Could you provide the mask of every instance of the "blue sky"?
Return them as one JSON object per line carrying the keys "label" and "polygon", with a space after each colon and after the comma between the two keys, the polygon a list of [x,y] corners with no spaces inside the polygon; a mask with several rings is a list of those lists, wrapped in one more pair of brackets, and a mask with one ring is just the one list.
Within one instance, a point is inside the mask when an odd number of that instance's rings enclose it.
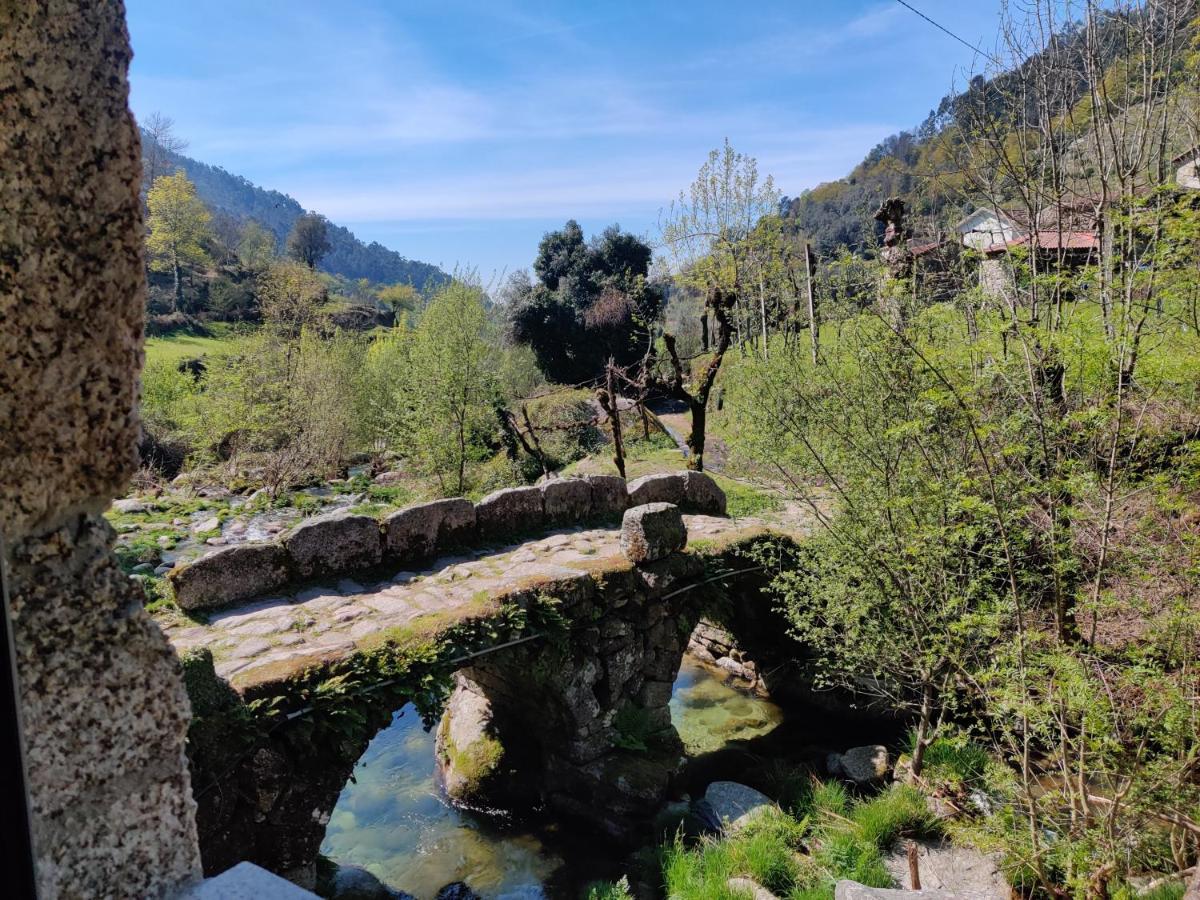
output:
{"label": "blue sky", "polygon": [[[134,57],[131,74],[133,109],[140,117],[157,110],[174,117],[188,154],[289,194],[364,238],[444,267],[477,267],[483,276],[530,265],[542,232],[575,217],[589,233],[611,222],[653,238],[659,211],[690,183],[709,151],[728,137],[736,149],[755,157],[784,193],[793,194],[843,175],[886,135],[917,124],[944,94],[983,64],[971,52],[892,0],[795,0],[784,2],[507,3],[210,0],[194,3],[126,0]],[[993,46],[1000,0],[910,0],[914,6],[984,49]]]}

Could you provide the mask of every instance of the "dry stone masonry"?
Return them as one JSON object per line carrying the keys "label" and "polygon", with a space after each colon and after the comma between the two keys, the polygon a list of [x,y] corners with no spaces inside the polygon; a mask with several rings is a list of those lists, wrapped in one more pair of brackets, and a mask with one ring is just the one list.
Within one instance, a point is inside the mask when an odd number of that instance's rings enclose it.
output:
{"label": "dry stone masonry", "polygon": [[58,0],[0,4],[0,354],[0,522],[10,594],[40,897],[161,897],[200,875],[194,806],[184,751],[189,712],[178,657],[143,610],[141,589],[122,573],[112,552],[114,534],[101,515],[112,499],[123,494],[136,467],[138,374],[141,367],[144,294],[138,134],[128,107],[127,71],[131,55],[121,4]]}
{"label": "dry stone masonry", "polygon": [[623,518],[620,543],[623,553],[633,562],[640,565],[664,559],[685,547],[687,540],[687,531],[677,506],[671,503],[657,502],[633,507],[626,511]]}
{"label": "dry stone masonry", "polygon": [[757,662],[747,657],[734,635],[728,630],[715,623],[702,619],[696,626],[689,640],[688,652],[698,659],[722,670],[743,683],[746,688],[763,693],[769,693],[761,679]]}
{"label": "dry stone masonry", "polygon": [[186,610],[217,608],[283,589],[289,584],[372,571],[383,565],[404,567],[419,564],[436,556],[477,546],[493,546],[553,528],[613,521],[630,507],[658,501],[646,498],[670,497],[669,502],[685,511],[718,516],[725,514],[725,495],[712,478],[702,473],[684,472],[648,476],[626,485],[624,479],[608,476],[550,480],[539,486],[501,489],[473,504],[461,497],[405,507],[380,521],[367,516],[342,513],[303,522],[278,542],[250,543],[223,548],[172,570],[168,576],[180,607]]}
{"label": "dry stone masonry", "polygon": [[474,505],[461,497],[430,502],[411,506],[391,514],[383,522],[384,550],[388,557],[397,560],[421,560],[431,558],[440,550],[469,543],[476,533],[476,515]]}
{"label": "dry stone masonry", "polygon": [[[190,689],[206,711],[214,696],[221,703],[269,700],[281,709],[303,709],[306,695],[296,687],[352,670],[399,636],[445,632],[461,623],[487,621],[505,607],[529,608],[539,598],[552,598],[566,633],[530,640],[461,662],[437,737],[438,767],[449,795],[467,803],[539,804],[617,838],[631,836],[661,804],[682,756],[667,706],[684,650],[708,595],[704,584],[709,559],[715,560],[781,526],[763,521],[686,513],[665,503],[627,510],[629,521],[667,523],[669,552],[635,562],[623,550],[623,530],[589,516],[581,523],[563,526],[503,547],[475,535],[473,548],[457,535],[451,554],[416,562],[414,554],[385,558],[386,565],[352,575],[332,573],[320,584],[282,586],[259,598],[210,611],[204,621],[180,619],[166,625],[170,639],[189,662]],[[196,741],[193,762],[201,771],[225,773],[216,789],[201,780],[200,831],[206,871],[216,872],[244,858],[303,882],[323,838],[328,815],[373,731],[323,750],[287,738],[283,728],[250,753],[240,749],[232,769],[202,758],[210,742]],[[400,517],[427,555],[436,513],[394,513],[380,528]],[[623,481],[607,478],[598,484],[605,510],[622,508],[629,502]],[[620,750],[630,741],[647,746],[645,753]],[[372,723],[384,728],[398,702]],[[552,490],[542,506],[570,496]]]}

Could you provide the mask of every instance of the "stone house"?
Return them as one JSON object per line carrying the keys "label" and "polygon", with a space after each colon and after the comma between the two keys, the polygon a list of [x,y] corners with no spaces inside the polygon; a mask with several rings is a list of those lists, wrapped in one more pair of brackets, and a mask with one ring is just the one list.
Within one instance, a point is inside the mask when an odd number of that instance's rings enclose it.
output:
{"label": "stone house", "polygon": [[1096,198],[1082,197],[1042,208],[1033,219],[1014,210],[980,207],[959,222],[955,228],[963,245],[980,252],[979,285],[988,296],[1011,299],[1016,285],[1010,257],[1013,252],[1025,250],[1036,255],[1040,271],[1074,271],[1098,261],[1101,242],[1102,225]]}
{"label": "stone house", "polygon": [[995,207],[979,206],[953,226],[963,246],[981,251],[988,247],[1012,240],[1028,233],[1028,229],[1019,223],[1017,214]]}

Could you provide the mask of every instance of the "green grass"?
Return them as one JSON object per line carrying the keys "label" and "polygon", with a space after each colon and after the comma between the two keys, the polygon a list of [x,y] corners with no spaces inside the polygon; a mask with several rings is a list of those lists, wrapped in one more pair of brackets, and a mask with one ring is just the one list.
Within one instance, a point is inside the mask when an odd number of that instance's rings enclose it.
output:
{"label": "green grass", "polygon": [[179,332],[164,336],[147,338],[145,344],[147,364],[158,362],[177,362],[182,360],[204,356],[212,357],[229,354],[236,351],[244,334],[227,323],[212,323],[209,327],[212,335],[204,336],[183,332]]}
{"label": "green grass", "polygon": [[892,887],[892,881],[883,860],[899,837],[932,835],[938,830],[921,794],[913,788],[896,784],[872,798],[853,800],[840,782],[808,782],[801,788],[799,775],[790,779],[790,812],[777,811],[759,818],[734,837],[702,839],[696,846],[686,846],[681,837],[662,851],[662,871],[666,893],[675,900],[700,900],[741,897],[727,886],[729,878],[748,877],[779,896],[795,900],[829,900],[837,881],[846,878],[874,887]]}
{"label": "green grass", "polygon": [[894,785],[871,800],[855,805],[849,817],[856,827],[856,837],[881,850],[886,850],[903,834],[926,834],[935,832],[936,823],[925,802],[924,796],[916,789],[907,785]]}
{"label": "green grass", "polygon": [[[936,738],[926,750],[923,762],[923,776],[936,783],[944,783],[956,788],[980,786],[984,781],[990,758],[983,748],[969,741],[965,736],[956,735]],[[909,738],[909,751],[911,755],[915,738],[915,733]]]}
{"label": "green grass", "polygon": [[783,499],[777,494],[714,474],[713,478],[726,494],[728,515],[735,518],[757,516],[778,511],[783,507]]}
{"label": "green grass", "polygon": [[796,884],[799,872],[796,854],[805,836],[807,825],[778,810],[759,817],[734,837],[727,839],[703,839],[696,847],[687,848],[680,837],[663,851],[663,875],[667,894],[674,900],[742,900],[743,894],[730,888],[726,882],[733,877],[749,877],[776,894],[787,895]]}

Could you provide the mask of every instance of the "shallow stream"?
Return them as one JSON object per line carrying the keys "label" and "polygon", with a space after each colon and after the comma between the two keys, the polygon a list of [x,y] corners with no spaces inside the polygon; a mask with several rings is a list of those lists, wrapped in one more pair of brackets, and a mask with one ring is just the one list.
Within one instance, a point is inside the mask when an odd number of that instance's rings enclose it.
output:
{"label": "shallow stream", "polygon": [[[396,714],[391,725],[376,736],[357,765],[332,814],[321,853],[341,864],[363,867],[393,888],[407,891],[421,900],[431,900],[444,884],[464,880],[486,898],[500,900],[574,896],[588,877],[610,877],[614,860],[605,860],[586,835],[568,834],[555,828],[521,826],[498,817],[474,815],[449,806],[440,796],[435,778],[434,735],[425,731],[411,705]],[[717,752],[732,742],[763,737],[783,722],[783,713],[775,704],[728,686],[718,674],[685,656],[670,704],[674,724],[691,756]]]}

